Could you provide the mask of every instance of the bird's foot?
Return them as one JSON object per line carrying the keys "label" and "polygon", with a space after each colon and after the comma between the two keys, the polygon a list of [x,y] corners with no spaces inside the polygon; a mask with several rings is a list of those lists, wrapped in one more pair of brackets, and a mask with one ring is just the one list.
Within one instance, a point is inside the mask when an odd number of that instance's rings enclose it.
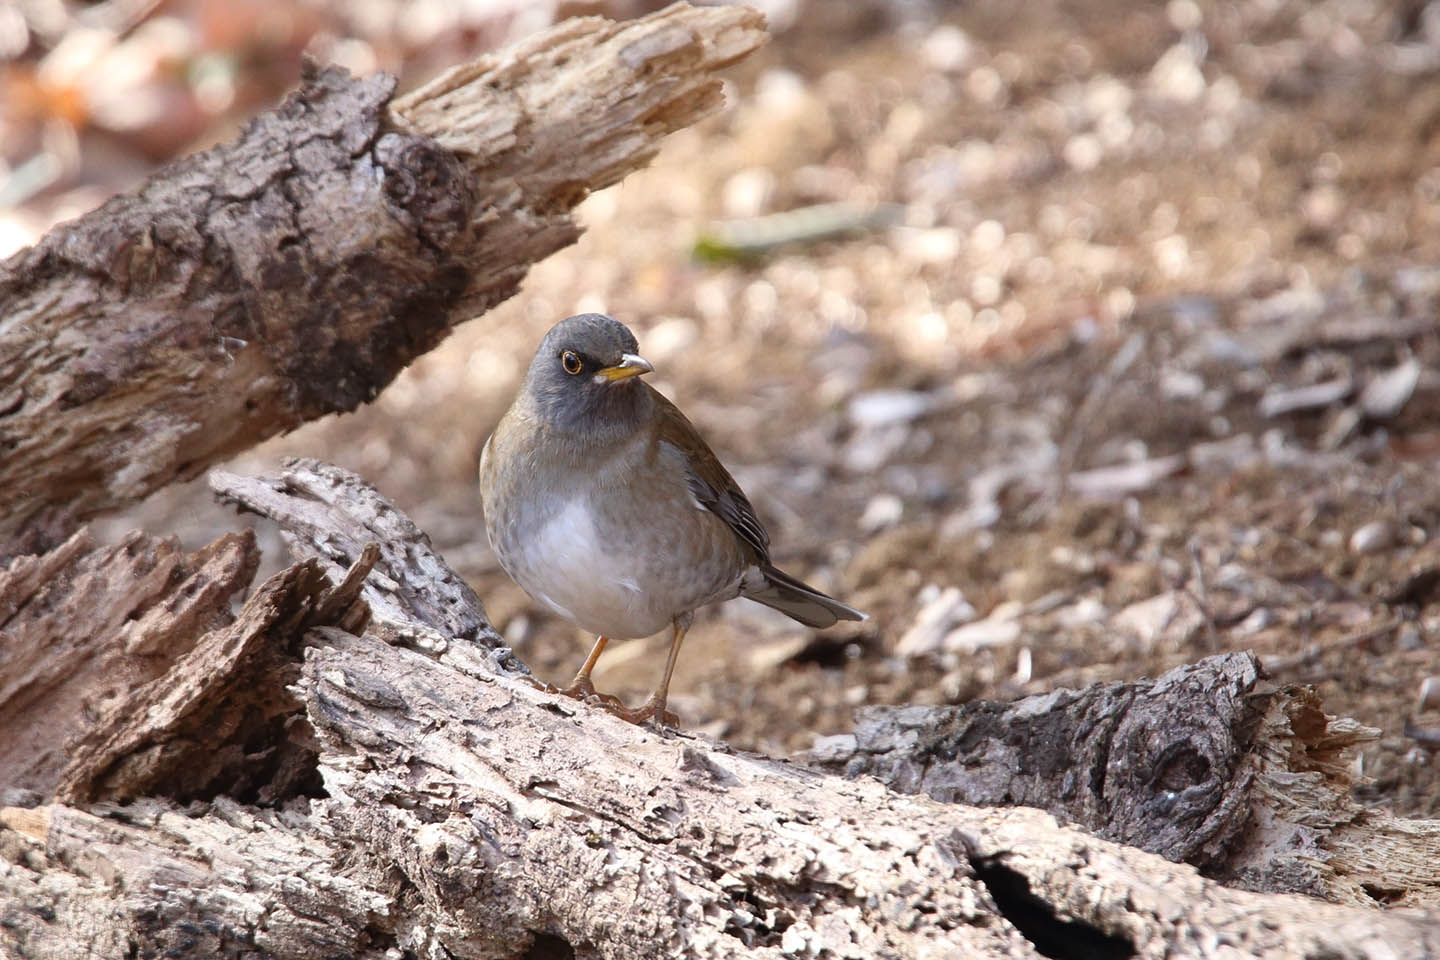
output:
{"label": "bird's foot", "polygon": [[577,677],[569,686],[562,688],[549,684],[536,683],[537,687],[548,693],[566,696],[598,707],[630,723],[641,726],[656,723],[663,726],[677,727],[679,723],[677,715],[666,709],[666,701],[657,699],[653,696],[638,708],[627,707],[621,699],[615,696],[598,692],[588,677]]}
{"label": "bird's foot", "polygon": [[652,696],[646,703],[637,708],[629,708],[622,705],[618,706],[605,705],[606,710],[621,719],[639,726],[645,726],[653,723],[661,726],[678,727],[679,721],[677,715],[666,709],[666,701]]}
{"label": "bird's foot", "polygon": [[597,691],[588,677],[577,677],[570,685],[564,688],[551,688],[551,692],[584,702],[596,704],[607,710],[612,710],[616,708],[624,709],[623,701],[612,695],[602,694]]}
{"label": "bird's foot", "polygon": [[570,685],[564,688],[555,688],[554,692],[575,699],[584,700],[597,695],[594,685],[588,676],[577,676]]}

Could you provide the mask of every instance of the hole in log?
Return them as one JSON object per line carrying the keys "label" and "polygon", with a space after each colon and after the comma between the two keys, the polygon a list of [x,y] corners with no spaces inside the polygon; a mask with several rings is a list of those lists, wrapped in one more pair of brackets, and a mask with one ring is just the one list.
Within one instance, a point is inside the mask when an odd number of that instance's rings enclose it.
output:
{"label": "hole in log", "polygon": [[1158,762],[1154,777],[1154,784],[1166,791],[1177,793],[1206,782],[1212,773],[1209,759],[1187,742],[1173,746],[1164,751]]}
{"label": "hole in log", "polygon": [[376,954],[390,953],[405,960],[416,960],[415,954],[411,951],[400,949],[398,942],[394,933],[379,926],[373,919],[362,931],[356,946]]}
{"label": "hole in log", "polygon": [[573,946],[561,936],[540,932],[534,932],[531,945],[524,956],[525,960],[573,960],[575,953]]}
{"label": "hole in log", "polygon": [[1135,956],[1135,946],[1123,937],[1106,933],[1086,923],[1060,918],[1050,905],[1031,892],[1027,878],[1019,872],[998,864],[993,857],[971,857],[970,862],[976,876],[986,887],[1000,912],[1044,956],[1054,958],[1091,958],[1095,960],[1119,960]]}
{"label": "hole in log", "polygon": [[1406,891],[1402,889],[1384,887],[1369,883],[1363,883],[1361,886],[1365,893],[1379,905],[1389,905],[1402,899]]}
{"label": "hole in log", "polygon": [[784,931],[794,923],[793,917],[779,909],[778,905],[752,887],[746,887],[735,892],[735,907],[740,908],[732,912],[723,932],[739,940],[748,948],[778,947],[781,942]]}

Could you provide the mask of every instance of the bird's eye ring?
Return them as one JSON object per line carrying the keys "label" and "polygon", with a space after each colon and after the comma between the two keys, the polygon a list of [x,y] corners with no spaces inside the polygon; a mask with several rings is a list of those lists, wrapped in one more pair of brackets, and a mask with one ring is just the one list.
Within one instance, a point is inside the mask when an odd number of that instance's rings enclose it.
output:
{"label": "bird's eye ring", "polygon": [[567,350],[562,353],[561,358],[562,367],[567,374],[572,375],[577,375],[581,372],[583,365],[580,357],[573,351]]}

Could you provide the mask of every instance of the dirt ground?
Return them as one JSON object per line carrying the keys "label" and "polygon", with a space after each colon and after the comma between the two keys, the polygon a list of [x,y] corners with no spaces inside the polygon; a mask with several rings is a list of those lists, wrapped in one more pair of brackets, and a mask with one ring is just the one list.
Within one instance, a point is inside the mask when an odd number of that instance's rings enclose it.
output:
{"label": "dirt ground", "polygon": [[[745,600],[702,612],[679,661],[671,701],[683,724],[769,754],[790,754],[848,726],[859,705],[1003,699],[1106,680],[1149,676],[1216,651],[1254,649],[1278,682],[1315,684],[1332,713],[1354,716],[1379,732],[1363,754],[1364,800],[1408,816],[1440,817],[1440,711],[1417,702],[1422,680],[1440,673],[1440,374],[1440,21],[1431,5],[1331,0],[975,3],[778,4],[776,41],[736,72],[726,113],[673,138],[652,168],[585,201],[583,241],[536,268],[515,300],[463,327],[364,410],[305,428],[241,458],[230,470],[261,470],[290,452],[329,458],[363,473],[407,510],[478,589],[496,626],[544,679],[568,680],[590,640],[535,605],[499,571],[486,544],[473,479],[479,451],[547,326],[569,313],[603,309],[630,324],[657,370],[652,381],[691,415],[768,522],[778,565],[871,612],[870,621],[814,633]],[[720,263],[691,257],[692,244],[713,225],[818,203],[897,204],[899,223]],[[159,497],[106,529],[142,525],[196,542],[239,523],[192,488]],[[599,688],[639,700],[663,667],[665,637],[611,647],[595,673]]]}

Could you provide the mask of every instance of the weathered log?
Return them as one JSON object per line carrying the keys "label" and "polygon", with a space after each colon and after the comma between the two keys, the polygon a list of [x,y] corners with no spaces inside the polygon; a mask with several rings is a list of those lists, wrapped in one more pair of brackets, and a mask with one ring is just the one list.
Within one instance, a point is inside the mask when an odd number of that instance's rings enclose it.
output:
{"label": "weathered log", "polygon": [[299,650],[306,629],[331,624],[360,629],[368,613],[355,597],[377,551],[372,544],[350,576],[331,589],[318,562],[300,562],[266,581],[233,617],[229,611],[233,596],[248,586],[259,561],[251,534],[225,536],[192,555],[180,551],[173,541],[132,534],[115,547],[96,547],[83,530],[44,558],[21,558],[0,576],[0,739],[0,797],[11,803],[57,798],[65,801],[122,800],[158,792],[178,800],[226,795],[267,801],[318,788],[313,749],[298,701],[286,689],[299,675]]}
{"label": "weathered log", "polygon": [[623,25],[598,18],[569,20],[504,52],[452,70],[418,91],[392,102],[393,77],[350,78],[338,69],[307,69],[303,86],[283,106],[254,120],[237,140],[175,164],[0,265],[0,558],[49,550],[89,517],[199,473],[218,460],[324,414],[354,409],[461,322],[513,295],[530,266],[579,236],[570,211],[589,191],[611,184],[651,159],[662,136],[711,112],[722,102],[717,71],[764,42],[763,19],[744,7],[694,9],[680,5]]}
{"label": "weathered log", "polygon": [[902,793],[922,792],[938,800],[985,806],[1035,806],[1111,839],[1204,868],[1222,859],[1250,823],[1249,797],[1255,773],[1247,762],[1268,698],[1256,689],[1259,667],[1251,655],[1236,653],[1183,666],[1155,680],[1097,685],[1081,690],[1062,690],[1009,703],[979,701],[955,707],[865,708],[858,713],[856,732],[819,743],[811,756],[824,767],[848,776],[871,775]]}
{"label": "weathered log", "polygon": [[695,740],[640,731],[582,707],[555,709],[551,697],[510,679],[469,676],[414,652],[326,629],[306,666],[304,696],[323,743],[321,763],[330,797],[283,813],[237,807],[227,800],[190,813],[152,802],[90,814],[63,806],[0,812],[1,883],[7,908],[0,920],[0,941],[24,957],[82,955],[99,943],[134,943],[143,950],[204,949],[200,955],[237,956],[256,947],[277,957],[378,956],[391,946],[418,956],[511,957],[570,945],[579,956],[806,956],[828,948],[834,956],[1034,956],[1033,943],[1104,956],[1417,956],[1439,948],[1435,913],[1367,910],[1228,890],[1155,856],[1094,839],[1029,809],[990,812],[890,794],[874,781],[822,777],[783,764],[721,752]]}
{"label": "weathered log", "polygon": [[826,739],[809,756],[823,768],[849,776],[872,775],[901,793],[922,793],[953,804],[1035,806],[1105,837],[1199,867],[1214,879],[1258,891],[1301,893],[1354,904],[1440,905],[1440,820],[1402,820],[1354,802],[1350,759],[1354,748],[1380,733],[1346,718],[1327,717],[1313,689],[1266,683],[1261,663],[1249,653],[1231,653],[1177,668],[1157,679],[1063,690],[1010,703],[978,702],[952,707],[870,707],[860,712],[855,733]]}
{"label": "weathered log", "polygon": [[[1105,956],[1416,956],[1440,951],[1440,911],[1371,909],[1224,888],[1185,866],[1066,827],[1033,809],[987,810],[894,793],[872,778],[846,779],[735,752],[679,732],[637,728],[493,669],[503,654],[482,641],[447,640],[434,624],[412,620],[416,592],[395,588],[439,561],[415,530],[415,539],[391,544],[361,592],[380,633],[409,647],[330,626],[311,630],[294,693],[314,733],[324,797],[293,797],[269,812],[223,799],[183,812],[164,799],[85,812],[61,804],[0,812],[0,947],[22,956],[74,956],[102,944],[127,944],[136,952],[202,950],[216,956],[379,956],[392,949],[424,957],[602,956],[1034,956],[1037,950]],[[227,499],[308,518],[313,551],[344,563],[335,544],[364,543],[379,523],[393,533],[408,525],[380,519],[389,506],[356,477],[299,460],[273,480],[221,479]]]}
{"label": "weathered log", "polygon": [[[387,639],[440,653],[451,640],[472,641],[493,652],[491,668],[508,675],[529,675],[528,667],[512,656],[489,622],[481,602],[473,589],[432,550],[427,536],[374,487],[354,483],[354,475],[330,464],[312,460],[287,460],[283,471],[270,478],[241,477],[217,470],[209,474],[209,485],[221,501],[267,517],[282,525],[282,534],[294,557],[317,560],[334,576],[353,564],[367,545],[374,544],[381,570],[404,571],[403,578],[373,578],[362,585],[366,602],[376,613],[375,629],[389,632]],[[344,492],[343,509],[337,504],[337,492]]]}
{"label": "weathered log", "polygon": [[[0,801],[122,801],[155,793],[181,800],[225,796],[271,803],[319,789],[313,740],[290,686],[298,678],[304,634],[311,627],[334,625],[357,631],[367,623],[371,606],[357,599],[362,589],[381,612],[375,628],[390,639],[438,652],[457,640],[491,651],[490,669],[514,677],[529,673],[493,631],[473,590],[430,551],[424,534],[372,488],[352,484],[350,475],[321,463],[267,482],[247,481],[246,492],[263,509],[294,524],[289,538],[302,560],[265,582],[232,617],[232,598],[246,588],[259,563],[252,534],[228,535],[190,556],[172,542],[133,533],[116,547],[96,547],[83,531],[46,556],[18,558],[0,579]],[[325,497],[340,486],[349,497],[343,515],[334,513]],[[382,568],[407,571],[401,580],[365,576],[383,558]],[[219,491],[228,479],[218,472],[212,481]]]}
{"label": "weathered log", "polygon": [[133,691],[166,676],[172,666],[193,649],[202,633],[229,625],[231,597],[250,583],[259,561],[252,534],[226,535],[194,554],[186,554],[175,541],[132,533],[116,546],[98,547],[83,529],[45,556],[20,558],[0,573],[0,795],[50,797],[69,763],[66,744],[108,718],[128,714]]}
{"label": "weathered log", "polygon": [[377,552],[372,543],[345,578],[332,588],[315,561],[299,562],[271,578],[247,601],[234,623],[206,634],[160,678],[130,692],[121,709],[112,710],[67,745],[68,763],[55,790],[56,798],[73,803],[104,799],[125,800],[158,792],[178,800],[222,795],[268,803],[317,788],[311,733],[298,720],[298,704],[288,688],[296,678],[299,650],[307,629],[332,624],[361,629],[369,613],[355,598]]}
{"label": "weathered log", "polygon": [[247,808],[223,796],[206,806],[182,810],[171,803],[148,800],[121,807],[102,805],[88,811],[60,805],[0,809],[0,953],[24,960],[141,957],[220,958],[289,957],[383,960],[395,939],[381,928],[394,925],[406,907],[397,883],[376,875],[352,876],[353,866],[301,806],[283,810]]}

